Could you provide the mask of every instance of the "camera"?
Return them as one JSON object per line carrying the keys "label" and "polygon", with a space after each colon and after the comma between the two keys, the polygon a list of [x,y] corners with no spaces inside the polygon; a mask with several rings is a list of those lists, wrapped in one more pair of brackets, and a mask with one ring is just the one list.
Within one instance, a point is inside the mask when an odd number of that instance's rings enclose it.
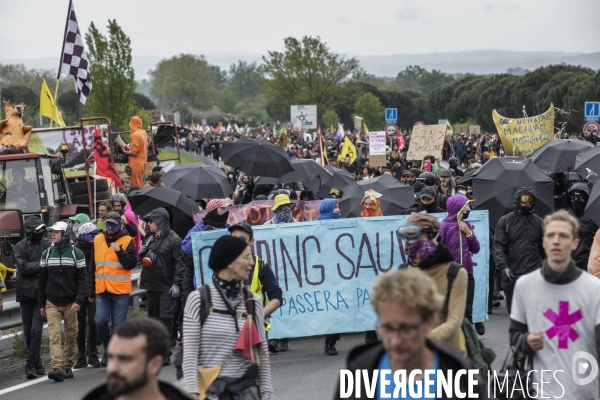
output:
{"label": "camera", "polygon": [[141,261],[143,265],[143,266],[148,267],[152,265],[156,260],[156,256],[153,252],[152,250],[148,250],[148,251]]}

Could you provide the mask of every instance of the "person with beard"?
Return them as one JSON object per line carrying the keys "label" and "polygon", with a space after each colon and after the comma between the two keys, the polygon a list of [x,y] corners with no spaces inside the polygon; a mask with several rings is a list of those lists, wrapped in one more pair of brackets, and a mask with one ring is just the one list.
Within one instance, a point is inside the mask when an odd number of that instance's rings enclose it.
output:
{"label": "person with beard", "polygon": [[568,195],[568,188],[567,181],[565,173],[561,172],[550,173],[550,177],[555,181],[554,192],[554,209],[557,210],[562,209],[569,210]]}
{"label": "person with beard", "polygon": [[40,218],[34,215],[27,218],[24,224],[25,237],[15,245],[14,250],[17,271],[16,294],[16,301],[19,302],[23,327],[24,340],[28,354],[26,361],[25,372],[28,379],[34,379],[45,374],[44,366],[40,356],[44,319],[40,313],[41,306],[38,301],[38,277],[42,252],[51,246],[51,240],[45,237],[46,226]]}
{"label": "person with beard", "polygon": [[[77,346],[78,353],[74,367],[75,369],[84,368],[89,364],[96,368],[100,367],[101,363],[97,354],[97,347],[98,333],[95,321],[96,307],[95,303],[91,300],[94,295],[94,291],[89,289],[89,283],[88,285],[88,297],[81,309],[77,314],[78,323]],[[86,222],[80,225],[78,238],[74,246],[82,251],[86,259],[88,283],[90,278],[93,278],[95,273],[93,260],[94,238],[100,231],[92,222]],[[86,352],[86,327],[88,330],[88,347]],[[90,358],[85,358],[87,354]]]}
{"label": "person with beard", "polygon": [[[57,382],[74,378],[72,369],[74,360],[77,334],[78,330],[77,313],[85,302],[86,294],[86,270],[85,257],[81,250],[74,247],[70,240],[72,228],[69,220],[57,221],[50,229],[52,243],[50,247],[42,252],[40,264],[38,296],[41,316],[48,319],[48,329],[50,338],[51,370],[48,374],[48,378]],[[64,353],[62,344],[61,325],[64,321],[65,340]]]}
{"label": "person with beard", "polygon": [[381,200],[382,194],[371,189],[366,192],[360,204],[365,208],[361,212],[361,217],[374,217],[383,216],[380,206],[381,206]]}
{"label": "person with beard", "polygon": [[[246,241],[234,236],[222,236],[214,244],[209,255],[208,266],[213,272],[212,282],[191,293],[184,311],[184,326],[183,371],[185,384],[192,397],[198,399],[273,399],[273,393],[268,347],[264,324],[263,305],[260,297],[241,283],[250,278],[250,273],[254,264],[251,248]],[[261,339],[259,344],[253,343],[249,351],[256,355],[252,360],[240,351],[235,351],[236,345],[240,340],[246,342],[241,335],[251,332],[245,328],[252,327],[253,337]],[[199,373],[207,379],[209,374],[213,375],[211,381],[204,385],[199,384]],[[211,306],[207,313],[204,306],[209,300]]]}
{"label": "person with beard", "polygon": [[418,213],[425,212],[430,214],[433,213],[445,213],[446,211],[441,208],[437,206],[436,198],[437,192],[434,187],[427,186],[422,188],[420,192],[417,193],[419,200],[412,206],[406,209],[401,215],[410,215],[414,213]]}
{"label": "person with beard", "polygon": [[[132,291],[131,271],[137,264],[135,241],[122,227],[121,218],[117,212],[110,212],[105,219],[106,230],[103,235],[95,235],[93,243],[93,259],[90,266],[93,272],[88,278],[89,301],[96,304],[95,322],[98,330],[98,334],[106,350],[111,336],[109,325],[109,321],[113,329],[126,320],[129,305],[130,295]],[[100,366],[105,367],[107,362],[107,355],[105,350]],[[87,244],[83,242],[79,244],[85,248]]]}
{"label": "person with beard", "polygon": [[493,251],[496,267],[502,275],[501,286],[505,293],[507,309],[511,312],[512,299],[515,285],[519,277],[540,268],[545,254],[542,246],[543,230],[543,220],[533,213],[536,199],[530,186],[521,186],[515,193],[515,211],[501,217],[495,229]]}
{"label": "person with beard", "polygon": [[579,222],[578,237],[579,241],[576,248],[573,252],[572,257],[575,262],[577,267],[584,270],[587,270],[590,253],[598,227],[589,216],[584,213],[589,197],[589,188],[585,183],[577,182],[571,188],[568,194],[568,201],[570,208],[569,213],[576,217]]}
{"label": "person with beard", "polygon": [[182,242],[182,250],[187,256],[193,259],[192,243],[191,238],[192,233],[197,232],[201,232],[206,230],[223,229],[229,228],[230,226],[227,222],[229,215],[228,204],[221,199],[212,199],[206,206],[207,213],[202,220],[197,223],[186,235]]}
{"label": "person with beard", "polygon": [[441,230],[440,225],[436,217],[426,214],[418,213],[410,216],[407,220],[405,226],[399,228],[397,233],[405,244],[405,252],[407,256],[407,263],[400,266],[400,268],[415,269],[420,269],[434,280],[439,294],[448,299],[448,306],[437,314],[435,326],[427,336],[428,340],[438,340],[446,343],[466,355],[465,339],[461,327],[465,313],[468,281],[466,268],[460,268],[453,282],[452,289],[448,297],[448,271],[454,261],[454,256],[448,248],[438,240]]}
{"label": "person with beard", "polygon": [[95,388],[82,399],[87,400],[145,399],[159,399],[180,400],[189,399],[189,397],[172,384],[157,380],[169,349],[168,331],[160,321],[152,318],[134,318],[124,322],[115,329],[107,350],[109,357],[109,362],[107,366],[107,383]]}
{"label": "person with beard", "polygon": [[441,169],[438,174],[440,181],[440,185],[443,189],[447,198],[457,193],[454,187],[455,183],[451,170],[447,169]]}
{"label": "person with beard", "polygon": [[[180,297],[183,277],[185,270],[184,254],[182,250],[182,242],[179,236],[170,228],[169,214],[165,208],[157,208],[143,217],[148,224],[150,232],[146,236],[139,255],[143,265],[140,278],[141,282],[140,288],[147,290],[147,308],[149,317],[160,319],[167,328],[172,337],[174,330],[173,322],[175,318],[176,300]],[[170,357],[166,357],[165,364],[170,364]],[[171,344],[173,348],[177,344],[172,340]]]}

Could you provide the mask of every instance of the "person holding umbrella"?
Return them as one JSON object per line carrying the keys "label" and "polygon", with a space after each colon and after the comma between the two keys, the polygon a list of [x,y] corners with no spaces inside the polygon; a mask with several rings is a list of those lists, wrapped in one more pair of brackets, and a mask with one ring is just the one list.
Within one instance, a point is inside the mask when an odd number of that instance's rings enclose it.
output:
{"label": "person holding umbrella", "polygon": [[545,254],[542,246],[543,230],[543,220],[533,213],[536,199],[530,186],[522,186],[516,191],[514,203],[515,207],[514,211],[501,217],[496,227],[494,238],[494,246],[493,253],[497,269],[502,273],[501,286],[505,293],[507,308],[510,314],[515,284],[520,277],[541,267]]}

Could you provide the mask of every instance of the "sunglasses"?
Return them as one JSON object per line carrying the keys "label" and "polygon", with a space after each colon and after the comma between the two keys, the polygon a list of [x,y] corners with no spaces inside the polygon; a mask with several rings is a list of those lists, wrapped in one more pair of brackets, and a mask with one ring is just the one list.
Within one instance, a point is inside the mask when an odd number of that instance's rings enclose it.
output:
{"label": "sunglasses", "polygon": [[573,201],[577,200],[578,201],[585,201],[585,199],[583,195],[577,194],[572,194],[574,195],[570,195],[570,199]]}
{"label": "sunglasses", "polygon": [[107,229],[115,230],[119,230],[119,229],[121,225],[120,223],[116,224],[111,222],[106,222],[105,226],[106,224]]}

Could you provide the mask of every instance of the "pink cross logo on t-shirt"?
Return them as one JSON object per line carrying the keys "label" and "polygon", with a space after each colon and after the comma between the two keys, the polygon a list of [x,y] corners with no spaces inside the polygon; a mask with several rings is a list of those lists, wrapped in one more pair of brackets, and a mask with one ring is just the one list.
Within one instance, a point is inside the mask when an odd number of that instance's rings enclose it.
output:
{"label": "pink cross logo on t-shirt", "polygon": [[559,312],[558,316],[550,307],[544,314],[544,316],[551,321],[554,325],[545,332],[551,340],[554,336],[558,335],[558,349],[568,349],[568,340],[570,339],[574,342],[579,336],[577,332],[571,327],[577,322],[582,319],[582,314],[580,309],[569,315],[569,301],[559,301]]}

